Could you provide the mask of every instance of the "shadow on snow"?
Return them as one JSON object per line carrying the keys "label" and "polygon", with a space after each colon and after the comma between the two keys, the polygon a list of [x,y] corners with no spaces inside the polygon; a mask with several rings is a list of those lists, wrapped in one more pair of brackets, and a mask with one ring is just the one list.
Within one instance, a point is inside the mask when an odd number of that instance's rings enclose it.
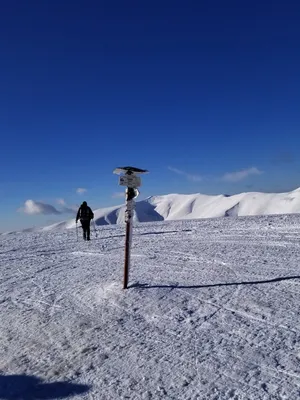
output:
{"label": "shadow on snow", "polygon": [[[190,232],[193,230],[189,229],[185,229],[180,231],[176,230],[166,231],[161,231],[145,232],[141,233],[135,232],[134,235],[135,236],[155,235],[166,234],[175,233],[186,232]],[[119,235],[106,236],[104,237],[98,236],[98,239],[108,239],[125,237],[125,234],[117,234]],[[98,234],[100,230],[97,230],[97,232]],[[93,233],[91,230],[91,234]]]}
{"label": "shadow on snow", "polygon": [[129,288],[139,288],[143,289],[154,288],[175,288],[173,289],[180,288],[202,288],[219,287],[223,286],[246,285],[250,285],[263,284],[274,283],[282,281],[297,279],[300,279],[300,276],[289,276],[285,277],[279,277],[272,279],[263,280],[249,281],[234,282],[224,283],[220,283],[201,285],[191,285],[169,284],[161,285],[157,284],[153,285],[138,283],[133,284],[129,286],[127,287]]}
{"label": "shadow on snow", "polygon": [[139,236],[152,235],[166,234],[173,233],[178,233],[178,231],[174,230],[172,231],[163,231],[159,232],[159,231],[141,233],[136,233],[135,235]]}
{"label": "shadow on snow", "polygon": [[62,382],[43,383],[42,379],[33,376],[19,375],[0,375],[0,400],[34,400],[59,399],[69,397],[69,396],[82,394],[88,391],[90,387],[86,385],[79,384],[75,384],[68,382],[60,381]]}

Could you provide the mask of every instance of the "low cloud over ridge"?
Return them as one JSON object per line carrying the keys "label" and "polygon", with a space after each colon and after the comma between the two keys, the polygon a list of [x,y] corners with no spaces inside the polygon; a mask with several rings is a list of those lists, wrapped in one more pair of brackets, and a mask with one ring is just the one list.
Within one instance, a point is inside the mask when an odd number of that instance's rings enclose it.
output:
{"label": "low cloud over ridge", "polygon": [[52,205],[30,199],[25,201],[24,206],[19,209],[18,211],[24,213],[28,215],[54,215],[71,214],[75,214],[77,211],[77,207],[73,206],[69,207],[66,206],[65,201],[61,210],[59,210]]}
{"label": "low cloud over ridge", "polygon": [[38,214],[47,215],[59,215],[62,213],[53,206],[42,202],[35,201],[30,199],[25,201],[24,206],[18,211],[21,211],[29,215],[40,215]]}

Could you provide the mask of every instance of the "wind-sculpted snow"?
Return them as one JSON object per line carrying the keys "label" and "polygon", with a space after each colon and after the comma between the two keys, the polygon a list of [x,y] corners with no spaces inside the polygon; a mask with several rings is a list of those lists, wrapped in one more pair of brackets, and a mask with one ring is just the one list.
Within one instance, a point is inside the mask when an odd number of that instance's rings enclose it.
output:
{"label": "wind-sculpted snow", "polygon": [[[134,213],[134,221],[139,222],[150,222],[168,220],[174,220],[195,219],[224,217],[247,216],[295,214],[300,212],[300,190],[298,189],[288,193],[279,193],[275,194],[269,193],[243,193],[231,196],[225,195],[212,196],[200,194],[183,195],[177,194],[172,194],[161,196],[154,196],[142,201],[137,201]],[[124,224],[125,212],[125,205],[117,206],[95,210],[95,222],[97,226],[116,224]],[[30,230],[60,230],[74,228],[76,225],[73,219],[42,228]]]}
{"label": "wind-sculpted snow", "polygon": [[185,195],[174,194],[154,197],[148,200],[151,204],[155,205],[155,210],[166,220],[191,219],[220,217],[229,215],[236,216],[243,216],[300,213],[300,191],[296,190],[289,193],[279,193],[275,194],[269,193],[258,193],[254,192],[246,193],[230,196],[218,195],[220,196],[211,196],[199,194]]}
{"label": "wind-sculpted snow", "polygon": [[[135,224],[129,282],[129,289],[122,290],[124,251],[124,227],[114,225],[99,227],[97,239],[94,234],[90,242],[82,242],[80,230],[78,243],[75,230],[23,233],[0,236],[0,302],[1,312],[0,335],[0,399],[70,398],[75,399],[129,399],[282,400],[295,400],[300,398],[300,320],[299,316],[300,284],[300,216],[287,216],[222,218]],[[20,398],[20,381],[24,392]]]}

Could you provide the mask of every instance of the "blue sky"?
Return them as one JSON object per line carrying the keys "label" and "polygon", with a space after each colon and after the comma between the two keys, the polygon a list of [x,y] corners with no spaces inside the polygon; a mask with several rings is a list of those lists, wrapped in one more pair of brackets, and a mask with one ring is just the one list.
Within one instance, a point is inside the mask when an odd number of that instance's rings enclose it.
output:
{"label": "blue sky", "polygon": [[[50,205],[59,210],[77,207],[84,199],[94,208],[123,203],[117,177],[111,173],[116,166],[132,165],[151,171],[144,177],[141,196],[170,193],[236,193],[244,191],[287,191],[300,187],[300,163],[298,157],[300,142],[300,3],[295,1],[197,1],[77,1],[29,1],[13,0],[2,5],[0,19],[0,130],[1,134],[0,181],[0,231],[39,225],[70,217],[71,213],[53,214],[50,209],[36,208],[37,216],[24,212],[24,203],[28,200]],[[87,189],[84,193],[77,193],[78,188]]]}

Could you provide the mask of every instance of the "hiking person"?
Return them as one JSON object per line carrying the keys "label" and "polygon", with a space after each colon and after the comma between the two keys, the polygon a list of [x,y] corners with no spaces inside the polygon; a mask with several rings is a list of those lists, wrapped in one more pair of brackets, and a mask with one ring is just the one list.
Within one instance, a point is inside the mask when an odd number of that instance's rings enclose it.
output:
{"label": "hiking person", "polygon": [[83,239],[86,240],[90,240],[90,223],[93,218],[94,218],[94,214],[90,207],[88,206],[86,201],[84,201],[79,208],[77,213],[76,220],[76,225],[79,219],[80,219],[83,231]]}

